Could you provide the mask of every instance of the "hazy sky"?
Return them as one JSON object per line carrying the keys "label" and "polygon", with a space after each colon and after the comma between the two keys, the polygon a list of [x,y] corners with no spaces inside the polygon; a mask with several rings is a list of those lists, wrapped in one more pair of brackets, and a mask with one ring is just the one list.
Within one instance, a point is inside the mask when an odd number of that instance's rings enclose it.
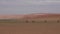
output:
{"label": "hazy sky", "polygon": [[0,14],[23,14],[36,13],[60,13],[60,1],[58,0],[0,0]]}

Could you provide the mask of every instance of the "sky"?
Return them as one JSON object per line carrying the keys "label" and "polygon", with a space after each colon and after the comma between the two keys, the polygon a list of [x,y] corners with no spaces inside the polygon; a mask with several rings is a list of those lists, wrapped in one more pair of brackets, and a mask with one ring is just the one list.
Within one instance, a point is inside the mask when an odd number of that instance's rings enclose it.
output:
{"label": "sky", "polygon": [[0,0],[0,14],[24,14],[37,13],[60,13],[60,0]]}

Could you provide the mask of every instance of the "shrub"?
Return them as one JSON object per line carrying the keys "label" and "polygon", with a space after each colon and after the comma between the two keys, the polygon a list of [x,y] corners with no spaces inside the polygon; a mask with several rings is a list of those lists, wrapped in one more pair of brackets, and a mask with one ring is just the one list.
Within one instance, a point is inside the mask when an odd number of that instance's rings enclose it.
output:
{"label": "shrub", "polygon": [[59,23],[59,20],[57,20],[57,23]]}
{"label": "shrub", "polygon": [[32,21],[32,23],[35,23],[35,21]]}
{"label": "shrub", "polygon": [[47,20],[44,20],[45,23],[47,23]]}
{"label": "shrub", "polygon": [[28,20],[26,20],[26,23],[28,23]]}

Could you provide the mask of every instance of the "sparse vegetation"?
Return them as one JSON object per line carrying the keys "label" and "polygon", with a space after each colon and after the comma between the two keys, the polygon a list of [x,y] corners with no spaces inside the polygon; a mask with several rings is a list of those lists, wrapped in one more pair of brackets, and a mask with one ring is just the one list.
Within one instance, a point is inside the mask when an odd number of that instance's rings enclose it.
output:
{"label": "sparse vegetation", "polygon": [[45,23],[47,23],[47,20],[44,20]]}
{"label": "sparse vegetation", "polygon": [[59,23],[59,20],[57,20],[57,23]]}
{"label": "sparse vegetation", "polygon": [[0,19],[0,23],[32,23],[30,22],[35,23],[54,23],[55,22],[60,23],[60,21],[59,20],[55,21],[51,21],[45,20],[36,20],[38,21],[34,20],[29,20],[31,21],[27,20],[23,20],[19,19],[21,20],[13,19]]}
{"label": "sparse vegetation", "polygon": [[32,21],[32,23],[35,23],[35,21]]}
{"label": "sparse vegetation", "polygon": [[18,21],[15,19],[0,19],[0,23],[16,23]]}
{"label": "sparse vegetation", "polygon": [[26,20],[26,23],[28,23],[28,20]]}

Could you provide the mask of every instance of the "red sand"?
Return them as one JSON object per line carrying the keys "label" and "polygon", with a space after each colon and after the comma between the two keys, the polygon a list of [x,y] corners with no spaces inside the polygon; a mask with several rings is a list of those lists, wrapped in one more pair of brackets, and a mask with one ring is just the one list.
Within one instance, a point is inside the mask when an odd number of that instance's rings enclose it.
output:
{"label": "red sand", "polygon": [[37,24],[39,23],[31,24],[27,23],[29,24],[24,23],[26,24],[17,24],[13,25],[9,24],[10,25],[5,24],[1,24],[0,27],[0,34],[60,34],[60,23],[53,23],[55,24],[49,23],[45,23]]}

